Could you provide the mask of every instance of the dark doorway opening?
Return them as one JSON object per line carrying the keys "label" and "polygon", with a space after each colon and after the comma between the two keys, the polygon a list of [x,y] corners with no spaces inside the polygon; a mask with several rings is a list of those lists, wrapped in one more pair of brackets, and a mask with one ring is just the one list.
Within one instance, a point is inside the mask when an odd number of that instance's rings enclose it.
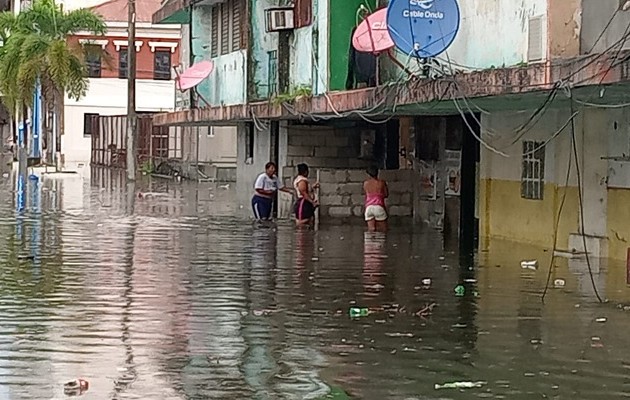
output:
{"label": "dark doorway opening", "polygon": [[466,119],[470,128],[464,123],[464,134],[462,138],[461,167],[461,193],[460,224],[459,231],[460,255],[473,257],[478,245],[479,228],[478,209],[478,176],[480,156],[480,143],[470,131],[471,127],[477,137],[481,137],[481,128],[477,122],[481,117],[478,115],[474,116],[470,115]]}

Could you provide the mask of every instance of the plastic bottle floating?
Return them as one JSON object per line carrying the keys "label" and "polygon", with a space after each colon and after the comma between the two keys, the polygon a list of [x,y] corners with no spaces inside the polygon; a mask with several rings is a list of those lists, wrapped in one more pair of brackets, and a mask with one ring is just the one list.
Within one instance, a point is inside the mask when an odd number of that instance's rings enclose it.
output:
{"label": "plastic bottle floating", "polygon": [[367,308],[362,308],[354,307],[349,309],[349,314],[351,318],[355,318],[364,317],[369,315],[369,309]]}

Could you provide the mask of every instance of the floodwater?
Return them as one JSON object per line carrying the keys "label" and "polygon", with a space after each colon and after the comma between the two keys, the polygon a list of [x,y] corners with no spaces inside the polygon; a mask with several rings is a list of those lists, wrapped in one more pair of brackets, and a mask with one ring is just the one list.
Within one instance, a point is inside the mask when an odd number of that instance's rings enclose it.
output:
{"label": "floodwater", "polygon": [[[608,263],[594,265],[593,283],[609,304],[598,304],[582,260],[556,260],[544,304],[540,299],[546,280],[550,255],[538,249],[497,242],[479,254],[477,262],[462,260],[434,231],[394,228],[385,236],[364,234],[362,227],[323,227],[317,232],[296,229],[289,224],[260,227],[241,217],[247,212],[234,199],[234,188],[156,181],[127,188],[120,174],[94,171],[90,174],[46,177],[25,195],[23,211],[17,212],[12,180],[0,177],[0,399],[64,399],[64,383],[81,376],[92,384],[82,399],[530,399],[613,399],[630,397],[630,313],[622,308],[630,299],[625,266]],[[434,385],[458,381],[481,382],[478,388],[436,390]],[[369,307],[369,316],[350,319],[349,307]],[[521,269],[521,260],[539,259],[538,269]],[[458,297],[453,288],[464,283],[464,295]],[[420,316],[416,313],[434,302],[434,308]],[[137,191],[156,193],[139,200]]]}

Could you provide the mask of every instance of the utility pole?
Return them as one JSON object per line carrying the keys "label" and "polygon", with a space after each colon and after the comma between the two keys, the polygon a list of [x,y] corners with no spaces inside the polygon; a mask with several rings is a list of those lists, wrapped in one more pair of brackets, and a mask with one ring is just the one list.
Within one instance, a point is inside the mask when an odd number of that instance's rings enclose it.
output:
{"label": "utility pole", "polygon": [[127,122],[127,178],[131,181],[135,180],[136,174],[136,154],[137,132],[136,99],[136,49],[135,45],[136,27],[136,13],[135,8],[136,4],[136,0],[128,0],[128,44],[127,49],[128,53],[127,62],[128,71],[127,75],[128,83],[128,99]]}

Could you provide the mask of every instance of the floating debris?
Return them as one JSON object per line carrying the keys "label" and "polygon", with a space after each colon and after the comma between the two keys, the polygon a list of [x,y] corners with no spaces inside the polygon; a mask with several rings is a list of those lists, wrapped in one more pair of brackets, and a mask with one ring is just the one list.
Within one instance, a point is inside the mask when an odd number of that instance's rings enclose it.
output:
{"label": "floating debris", "polygon": [[475,382],[465,381],[459,382],[450,382],[442,384],[435,384],[435,390],[448,389],[463,389],[480,388],[487,384],[487,382],[479,381]]}
{"label": "floating debris", "polygon": [[597,318],[595,321],[599,323],[603,323],[607,322],[607,318],[603,317],[599,317],[601,318]]}
{"label": "floating debris", "polygon": [[89,381],[80,378],[73,381],[68,382],[64,384],[64,394],[68,396],[79,396],[86,392],[89,388]]}
{"label": "floating debris", "polygon": [[526,260],[521,262],[521,268],[523,269],[527,269],[536,270],[538,266],[538,261],[536,260],[530,260],[528,261]]}
{"label": "floating debris", "polygon": [[563,279],[555,279],[554,282],[554,286],[557,288],[565,287],[566,283],[567,282]]}

